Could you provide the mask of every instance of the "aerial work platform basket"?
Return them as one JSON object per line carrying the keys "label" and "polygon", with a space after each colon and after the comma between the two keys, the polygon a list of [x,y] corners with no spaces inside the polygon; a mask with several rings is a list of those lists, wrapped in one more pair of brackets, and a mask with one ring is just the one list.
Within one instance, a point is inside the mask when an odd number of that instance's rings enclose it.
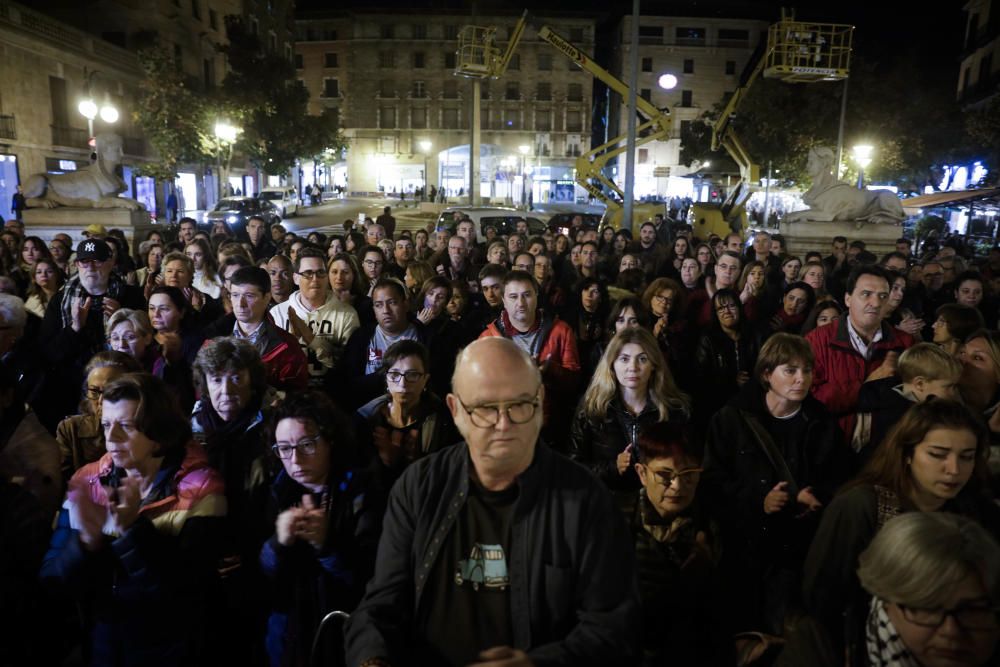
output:
{"label": "aerial work platform basket", "polygon": [[496,28],[466,25],[459,32],[459,42],[455,74],[461,76],[472,78],[489,78],[497,76],[497,68],[501,59],[501,51],[495,44]]}
{"label": "aerial work platform basket", "polygon": [[763,74],[766,78],[776,78],[789,83],[800,83],[841,80],[848,78],[854,26],[841,24],[804,22],[795,20],[794,14],[783,14],[781,20],[769,27]]}

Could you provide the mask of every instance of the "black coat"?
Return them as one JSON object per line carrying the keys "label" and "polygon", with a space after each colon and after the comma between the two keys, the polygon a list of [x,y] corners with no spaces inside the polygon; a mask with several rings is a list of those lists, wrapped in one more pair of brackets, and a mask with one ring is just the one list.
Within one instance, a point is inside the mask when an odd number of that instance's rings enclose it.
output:
{"label": "black coat", "polygon": [[[376,323],[359,327],[353,332],[347,342],[339,363],[334,372],[327,374],[326,385],[327,392],[338,400],[342,406],[349,410],[354,410],[385,392],[385,377],[379,373],[366,374],[369,345],[377,327]],[[430,343],[425,326],[412,317],[410,321],[417,330],[417,340],[428,347]]]}
{"label": "black coat", "polygon": [[699,424],[704,424],[739,391],[737,376],[739,372],[746,372],[752,375],[760,349],[763,343],[763,337],[759,331],[750,327],[743,327],[739,339],[735,342],[725,334],[717,324],[713,324],[699,339],[695,352],[696,377],[694,381],[697,412],[695,416]]}

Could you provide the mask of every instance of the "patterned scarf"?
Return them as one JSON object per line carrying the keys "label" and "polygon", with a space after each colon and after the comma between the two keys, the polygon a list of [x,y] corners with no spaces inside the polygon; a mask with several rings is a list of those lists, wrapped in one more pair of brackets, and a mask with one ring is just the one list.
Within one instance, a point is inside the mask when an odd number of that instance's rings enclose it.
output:
{"label": "patterned scarf", "polygon": [[62,290],[62,300],[60,306],[62,317],[62,324],[64,328],[72,326],[72,303],[75,298],[86,299],[89,295],[92,299],[91,312],[100,312],[103,308],[103,298],[107,297],[120,302],[122,293],[124,292],[125,284],[121,277],[113,271],[109,277],[107,289],[103,295],[98,296],[90,295],[82,285],[78,274],[67,281]]}
{"label": "patterned scarf", "polygon": [[906,647],[892,623],[886,611],[883,601],[877,597],[872,600],[870,612],[866,625],[866,637],[868,664],[872,667],[919,667],[919,663]]}

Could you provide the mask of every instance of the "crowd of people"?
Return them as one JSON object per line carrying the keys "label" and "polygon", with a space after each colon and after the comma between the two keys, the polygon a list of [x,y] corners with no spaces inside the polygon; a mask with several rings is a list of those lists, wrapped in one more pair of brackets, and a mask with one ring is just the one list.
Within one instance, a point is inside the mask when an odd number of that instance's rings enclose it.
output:
{"label": "crowd of people", "polygon": [[2,665],[460,665],[581,665],[966,667],[1000,664],[1000,470],[990,455],[1000,441],[1000,246],[979,262],[946,245],[916,251],[904,237],[881,258],[843,237],[798,257],[773,233],[695,239],[686,226],[659,215],[637,231],[589,228],[575,218],[570,228],[528,237],[526,223],[506,237],[455,212],[453,224],[437,230],[400,230],[388,207],[380,219],[304,237],[252,217],[241,236],[184,219],[130,247],[122,231],[91,224],[79,240],[60,233],[47,242],[12,218],[0,234],[0,616]]}

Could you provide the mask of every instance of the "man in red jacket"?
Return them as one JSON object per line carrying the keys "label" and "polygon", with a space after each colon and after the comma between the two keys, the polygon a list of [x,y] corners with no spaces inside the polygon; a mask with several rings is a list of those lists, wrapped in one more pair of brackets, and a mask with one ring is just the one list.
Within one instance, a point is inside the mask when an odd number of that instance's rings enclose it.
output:
{"label": "man in red jacket", "polygon": [[549,434],[568,433],[568,422],[561,431],[551,420],[558,415],[572,414],[572,405],[560,405],[559,400],[573,396],[580,377],[581,369],[575,335],[568,325],[551,314],[545,313],[538,308],[539,285],[532,275],[524,271],[512,270],[505,276],[503,287],[504,308],[497,319],[487,327],[480,337],[504,337],[510,339],[533,358],[541,370],[545,389],[544,407],[545,423]]}
{"label": "man in red jacket", "polygon": [[859,391],[862,383],[889,377],[895,373],[898,356],[915,342],[912,336],[883,321],[883,315],[889,294],[890,282],[885,270],[872,264],[855,267],[848,279],[845,300],[848,310],[848,317],[813,330],[806,337],[812,347],[815,358],[812,393],[832,414],[840,419],[840,424],[849,441],[853,432]]}

